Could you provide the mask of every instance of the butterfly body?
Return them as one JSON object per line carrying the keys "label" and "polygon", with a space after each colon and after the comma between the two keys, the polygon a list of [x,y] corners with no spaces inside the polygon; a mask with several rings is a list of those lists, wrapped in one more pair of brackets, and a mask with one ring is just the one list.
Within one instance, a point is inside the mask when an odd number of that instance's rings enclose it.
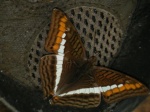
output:
{"label": "butterfly body", "polygon": [[101,94],[106,102],[109,103],[115,102],[132,96],[145,95],[149,93],[149,89],[142,84],[138,81],[126,75],[116,71],[103,67],[98,67],[94,65],[96,61],[96,57],[92,56],[92,57],[86,60],[85,49],[81,41],[78,33],[75,28],[69,20],[69,19],[65,13],[58,9],[53,9],[50,30],[46,39],[45,44],[45,50],[50,53],[42,57],[40,61],[40,73],[44,95],[46,97],[52,97],[50,104],[66,106],[72,106],[82,108],[86,108],[97,107],[100,103]]}
{"label": "butterfly body", "polygon": [[[74,67],[76,70],[70,74],[69,73],[70,77],[66,77],[65,80],[58,84],[58,88],[56,92],[58,95],[58,93],[60,94],[71,91],[76,89],[80,89],[81,88],[86,87],[86,85],[90,84],[91,88],[92,86],[94,87],[93,85],[94,79],[93,75],[91,75],[93,71],[93,61],[92,63],[90,59],[90,61],[88,60],[83,60],[85,61],[81,61],[78,63],[74,63],[72,64],[76,67]],[[83,82],[84,84],[84,85],[82,84]],[[81,86],[82,85],[84,86]]]}

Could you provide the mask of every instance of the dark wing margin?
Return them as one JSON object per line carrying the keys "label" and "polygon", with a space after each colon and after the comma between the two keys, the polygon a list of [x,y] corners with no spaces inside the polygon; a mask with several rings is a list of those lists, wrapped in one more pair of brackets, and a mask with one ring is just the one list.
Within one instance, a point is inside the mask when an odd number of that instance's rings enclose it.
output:
{"label": "dark wing margin", "polygon": [[137,80],[129,76],[111,69],[103,67],[95,67],[94,72],[94,74],[95,80],[98,86],[101,86],[101,90],[104,100],[108,103],[110,103],[118,101],[126,98],[135,96],[148,95],[150,92],[148,88],[143,84]]}

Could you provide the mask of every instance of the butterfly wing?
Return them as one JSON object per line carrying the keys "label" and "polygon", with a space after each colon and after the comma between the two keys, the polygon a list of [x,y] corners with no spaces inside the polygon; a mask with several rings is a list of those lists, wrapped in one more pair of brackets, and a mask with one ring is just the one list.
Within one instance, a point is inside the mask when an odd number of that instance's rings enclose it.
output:
{"label": "butterfly wing", "polygon": [[94,74],[95,80],[98,86],[101,86],[101,90],[104,100],[108,103],[110,103],[118,101],[129,97],[136,96],[144,95],[148,95],[149,91],[149,89],[144,85],[140,82],[133,78],[122,73],[112,70],[108,68],[102,67],[96,67],[94,70]]}
{"label": "butterfly wing", "polygon": [[65,57],[69,57],[67,58],[75,60],[83,59],[85,56],[85,51],[81,41],[79,35],[77,31],[70,21],[66,14],[60,10],[58,9],[53,9],[52,14],[50,29],[49,34],[48,32],[48,37],[46,38],[45,47],[46,51],[50,52],[51,53],[60,54],[64,55],[65,53]]}
{"label": "butterfly wing", "polygon": [[[62,68],[62,64],[63,62],[62,57],[54,54],[50,55],[47,55],[42,57],[40,61],[40,65],[39,69],[42,83],[42,87],[43,91],[45,97],[53,96],[54,94],[54,89],[56,84],[55,79],[56,81],[56,76],[58,80],[59,76],[60,77],[61,74],[60,73]],[[57,69],[58,65],[59,67],[59,71]],[[57,73],[59,72],[59,74]],[[60,75],[58,76],[56,75]]]}

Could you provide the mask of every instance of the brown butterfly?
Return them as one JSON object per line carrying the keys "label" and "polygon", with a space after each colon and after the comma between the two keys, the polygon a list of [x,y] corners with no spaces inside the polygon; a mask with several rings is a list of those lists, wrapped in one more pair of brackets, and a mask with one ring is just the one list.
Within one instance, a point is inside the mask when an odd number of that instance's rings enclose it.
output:
{"label": "brown butterfly", "polygon": [[52,12],[52,16],[51,21],[50,30],[46,39],[45,44],[45,50],[50,53],[42,57],[40,61],[40,74],[42,82],[42,86],[45,97],[51,97],[50,104],[55,105],[70,106],[82,108],[89,108],[96,107],[100,104],[101,94],[106,102],[109,103],[115,102],[129,97],[141,95],[145,95],[149,93],[149,89],[144,85],[135,79],[128,76],[119,72],[104,67],[100,67],[94,66],[95,61],[97,57],[93,56],[89,59],[86,59],[85,50],[81,41],[79,35],[77,31],[67,16],[64,12],[60,10],[55,8]]}

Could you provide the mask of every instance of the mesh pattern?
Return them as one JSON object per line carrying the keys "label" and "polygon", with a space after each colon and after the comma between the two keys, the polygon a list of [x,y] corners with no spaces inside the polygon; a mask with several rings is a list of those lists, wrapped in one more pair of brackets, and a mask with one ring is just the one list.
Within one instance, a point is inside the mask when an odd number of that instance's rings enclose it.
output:
{"label": "mesh pattern", "polygon": [[47,54],[47,53],[44,49],[45,38],[46,38],[49,31],[49,25],[51,24],[48,24],[40,33],[35,40],[30,52],[28,56],[28,64],[29,74],[32,80],[32,82],[35,86],[40,87],[41,87],[40,84],[41,86],[41,81],[39,71],[39,62],[41,57],[45,54]]}

